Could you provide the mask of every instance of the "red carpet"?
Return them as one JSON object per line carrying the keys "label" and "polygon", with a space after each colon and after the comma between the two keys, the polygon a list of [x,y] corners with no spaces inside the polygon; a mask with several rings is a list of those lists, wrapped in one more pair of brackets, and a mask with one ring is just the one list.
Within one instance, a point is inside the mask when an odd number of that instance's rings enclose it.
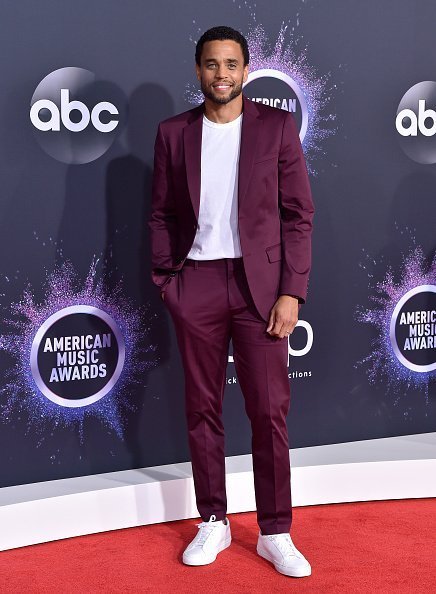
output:
{"label": "red carpet", "polygon": [[436,593],[436,499],[414,500],[327,505],[294,509],[294,522],[291,533],[295,543],[312,564],[312,576],[298,579],[282,576],[266,561],[257,556],[255,551],[257,528],[254,512],[230,515],[233,540],[231,547],[220,554],[215,563],[204,567],[186,567],[181,564],[181,553],[196,531],[197,519],[123,530],[38,545],[0,553],[0,593],[7,593],[139,593],[143,592],[164,593],[257,593],[284,592],[313,593],[429,594]]}

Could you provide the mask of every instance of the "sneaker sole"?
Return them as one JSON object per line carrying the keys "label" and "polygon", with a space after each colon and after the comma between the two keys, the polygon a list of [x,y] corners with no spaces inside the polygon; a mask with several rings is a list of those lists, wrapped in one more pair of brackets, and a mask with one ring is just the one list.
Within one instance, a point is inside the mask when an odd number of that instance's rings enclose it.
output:
{"label": "sneaker sole", "polygon": [[293,570],[282,565],[276,562],[270,557],[268,553],[261,548],[257,547],[257,553],[263,558],[272,563],[277,571],[282,574],[291,577],[306,577],[311,575],[311,569],[310,564],[307,568],[295,569]]}
{"label": "sneaker sole", "polygon": [[214,557],[207,560],[201,561],[189,561],[191,560],[185,558],[185,555],[183,555],[182,560],[185,565],[194,566],[201,566],[210,564],[214,562],[215,561],[218,554],[230,546],[232,540],[231,537],[230,538],[225,540],[219,547],[217,553]]}

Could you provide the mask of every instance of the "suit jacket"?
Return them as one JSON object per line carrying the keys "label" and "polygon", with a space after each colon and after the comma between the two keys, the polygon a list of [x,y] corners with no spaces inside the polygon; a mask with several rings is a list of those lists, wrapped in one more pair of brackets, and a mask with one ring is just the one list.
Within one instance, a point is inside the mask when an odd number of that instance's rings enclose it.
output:
{"label": "suit jacket", "polygon": [[[251,294],[259,314],[268,322],[270,310],[280,294],[297,295],[300,305],[306,301],[308,279],[311,263],[311,237],[314,209],[305,161],[294,119],[291,113],[254,102],[243,96],[243,107],[238,184],[238,226],[244,266]],[[159,123],[156,139],[152,191],[152,210],[149,222],[152,258],[152,280],[163,291],[167,282],[181,269],[194,240],[197,228],[200,199],[202,121],[204,104]]]}

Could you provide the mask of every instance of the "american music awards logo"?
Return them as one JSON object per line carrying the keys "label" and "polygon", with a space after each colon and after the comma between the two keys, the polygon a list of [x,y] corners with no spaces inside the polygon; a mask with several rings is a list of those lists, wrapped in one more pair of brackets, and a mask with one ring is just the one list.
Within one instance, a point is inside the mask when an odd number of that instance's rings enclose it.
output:
{"label": "american music awards logo", "polygon": [[9,316],[2,323],[13,330],[0,334],[0,350],[9,354],[13,362],[7,373],[7,378],[0,390],[0,421],[7,422],[17,414],[23,413],[27,416],[30,429],[43,432],[50,427],[76,425],[82,442],[84,420],[88,417],[96,417],[122,439],[126,412],[135,408],[129,397],[129,387],[142,381],[148,369],[156,366],[155,345],[147,344],[146,305],[136,309],[123,295],[121,280],[109,292],[98,273],[98,259],[94,258],[85,279],[81,282],[72,264],[65,260],[46,275],[44,298],[38,302],[35,296],[36,291],[29,286],[24,290],[20,301],[8,304]]}
{"label": "american music awards logo", "polygon": [[436,380],[436,254],[429,266],[421,247],[415,246],[403,259],[402,269],[395,274],[391,269],[387,270],[383,279],[370,286],[370,299],[374,305],[366,308],[359,306],[356,312],[356,319],[363,323],[369,324],[375,328],[376,335],[372,342],[372,351],[355,366],[365,365],[370,382],[386,381],[389,389],[399,393],[410,387],[422,390],[428,404],[430,382]]}
{"label": "american music awards logo", "polygon": [[247,81],[244,85],[243,89],[248,98],[255,102],[266,104],[293,113],[299,131],[300,141],[303,142],[308,129],[308,108],[305,96],[297,82],[289,75],[276,69],[268,68],[262,68],[249,73]]}
{"label": "american music awards logo", "polygon": [[[320,75],[312,64],[308,61],[306,49],[300,49],[295,35],[291,35],[289,24],[282,24],[277,39],[271,43],[262,24],[251,26],[248,33],[241,31],[247,39],[250,54],[249,75],[243,89],[244,94],[253,101],[265,104],[291,112],[295,118],[309,173],[317,176],[316,160],[325,153],[322,148],[323,142],[337,131],[335,124],[336,116],[332,111],[333,97],[337,89],[337,84],[330,82],[330,73]],[[203,101],[203,94],[197,86],[187,84],[184,98],[190,103],[197,105]]]}
{"label": "american music awards logo", "polygon": [[123,333],[113,317],[101,308],[82,304],[66,306],[55,312],[41,324],[32,342],[30,360],[32,375],[41,392],[51,401],[61,406],[70,407],[88,406],[104,397],[116,384],[122,372],[125,358],[125,347]]}
{"label": "american music awards logo", "polygon": [[414,287],[403,295],[396,305],[391,318],[390,327],[390,338],[393,350],[399,361],[407,368],[418,373],[424,373],[436,370],[436,285],[426,284]]}

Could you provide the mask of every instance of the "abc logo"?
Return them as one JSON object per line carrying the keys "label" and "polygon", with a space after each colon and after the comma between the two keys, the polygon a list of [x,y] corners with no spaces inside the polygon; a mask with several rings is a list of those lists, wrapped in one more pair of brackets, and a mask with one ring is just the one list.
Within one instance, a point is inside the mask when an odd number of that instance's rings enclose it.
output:
{"label": "abc logo", "polygon": [[397,132],[399,133],[399,141],[403,150],[410,158],[419,163],[426,164],[436,163],[436,112],[434,108],[436,105],[436,82],[430,81],[425,81],[415,85],[409,89],[403,97],[398,107],[395,123]]}
{"label": "abc logo", "polygon": [[[79,132],[85,129],[91,120],[94,127],[99,131],[105,133],[113,131],[118,124],[118,120],[111,120],[105,124],[100,120],[100,114],[105,111],[118,116],[118,110],[112,103],[106,102],[100,102],[93,108],[91,114],[85,104],[80,101],[70,101],[68,89],[60,89],[60,111],[54,102],[46,99],[41,99],[33,104],[30,111],[30,116],[32,124],[38,129],[42,131],[60,131],[60,120],[67,130],[74,132]],[[41,121],[39,114],[42,109],[47,109],[51,115],[49,121]],[[71,120],[70,115],[73,110],[77,110],[80,114],[79,122],[75,123]]]}
{"label": "abc logo", "polygon": [[82,68],[66,67],[55,71],[46,76],[37,87],[31,100],[30,119],[36,139],[45,152],[59,161],[70,164],[88,163],[102,156],[111,146],[118,134],[125,117],[126,108],[120,92],[113,85],[97,80],[93,73]]}

